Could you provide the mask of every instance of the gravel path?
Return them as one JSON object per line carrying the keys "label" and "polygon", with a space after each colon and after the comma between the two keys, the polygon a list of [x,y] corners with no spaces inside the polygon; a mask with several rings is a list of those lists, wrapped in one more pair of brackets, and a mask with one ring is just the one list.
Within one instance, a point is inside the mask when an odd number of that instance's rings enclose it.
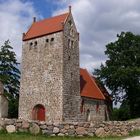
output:
{"label": "gravel path", "polygon": [[122,140],[140,140],[140,136],[135,136],[137,137],[133,137],[124,139]]}

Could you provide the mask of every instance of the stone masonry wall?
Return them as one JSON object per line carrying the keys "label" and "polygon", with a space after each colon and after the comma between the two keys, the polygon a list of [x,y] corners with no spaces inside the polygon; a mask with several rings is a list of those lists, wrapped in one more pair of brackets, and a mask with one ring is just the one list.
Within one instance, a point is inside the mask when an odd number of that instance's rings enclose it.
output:
{"label": "stone masonry wall", "polygon": [[96,121],[100,121],[109,120],[109,118],[106,118],[109,116],[105,113],[107,113],[107,109],[105,108],[107,108],[105,103],[104,100],[100,100],[92,99],[84,97],[82,97],[83,103],[82,110],[82,114],[83,114],[86,121],[94,121],[92,122]]}
{"label": "stone masonry wall", "polygon": [[64,56],[63,61],[64,62],[63,69],[63,91],[63,121],[77,121],[81,119],[80,108],[81,101],[80,92],[80,83],[79,64],[79,36],[75,26],[74,21],[71,14],[70,14],[65,24],[64,29],[64,48],[63,52]]}
{"label": "stone masonry wall", "polygon": [[96,136],[100,137],[111,136],[126,136],[130,133],[129,132],[140,129],[140,120],[130,121],[112,121],[98,122],[92,123],[84,122],[62,123],[54,123],[38,122],[19,120],[0,119],[0,130],[4,129],[8,131],[7,132],[11,133],[14,132],[31,132],[29,133],[36,134],[41,133],[45,135],[54,136]]}
{"label": "stone masonry wall", "polygon": [[45,120],[49,122],[61,122],[62,120],[62,104],[63,100],[62,95],[63,87],[62,83],[63,79],[63,39],[62,32],[58,32],[50,35],[38,38],[23,42],[22,62],[21,83],[20,90],[19,111],[19,118],[22,118],[26,120],[30,120],[33,118],[32,113],[35,106],[35,105],[40,104],[44,106],[46,112],[45,116],[46,116]]}

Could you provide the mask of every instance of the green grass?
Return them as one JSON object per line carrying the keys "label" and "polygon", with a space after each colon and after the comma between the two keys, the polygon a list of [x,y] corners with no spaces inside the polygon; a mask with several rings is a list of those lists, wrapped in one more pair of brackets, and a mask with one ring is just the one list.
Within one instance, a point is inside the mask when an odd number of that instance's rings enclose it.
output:
{"label": "green grass", "polygon": [[114,137],[110,138],[112,137],[108,138],[101,138],[103,139],[94,137],[88,137],[84,138],[83,136],[83,138],[81,137],[77,138],[79,137],[50,137],[38,135],[39,136],[33,136],[29,134],[25,134],[21,133],[21,134],[19,133],[15,134],[17,133],[12,134],[2,133],[0,135],[0,140],[121,140],[121,138],[114,138],[116,137],[112,138]]}
{"label": "green grass", "polygon": [[[105,138],[89,137],[78,137],[80,138],[76,137],[47,137],[49,136],[40,135],[34,136],[28,133],[17,133],[9,134],[4,131],[0,131],[0,140],[121,140],[125,137],[109,137]],[[140,130],[136,130],[130,133],[130,137],[135,136],[140,136]]]}
{"label": "green grass", "polygon": [[132,133],[131,131],[129,135],[132,136],[140,136],[140,130],[134,130]]}

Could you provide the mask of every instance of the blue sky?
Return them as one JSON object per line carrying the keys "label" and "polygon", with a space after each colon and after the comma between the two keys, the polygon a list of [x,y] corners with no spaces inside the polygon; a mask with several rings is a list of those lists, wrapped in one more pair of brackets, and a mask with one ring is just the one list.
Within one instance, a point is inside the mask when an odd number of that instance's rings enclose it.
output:
{"label": "blue sky", "polygon": [[33,5],[38,13],[38,14],[43,16],[45,18],[46,17],[50,17],[52,15],[53,11],[57,9],[58,8],[57,4],[56,4],[51,0],[26,0],[26,1],[34,3],[33,4]]}
{"label": "blue sky", "polygon": [[98,68],[101,64],[105,62],[107,58],[104,53],[105,49],[105,45],[112,41],[116,40],[116,35],[124,31],[130,31],[136,34],[140,34],[140,7],[139,9],[140,4],[140,0],[0,0],[0,46],[5,40],[10,39],[12,45],[17,55],[19,61],[21,61],[22,45],[22,33],[27,31],[31,24],[34,16],[36,16],[38,20],[62,13],[68,11],[68,6],[71,5],[72,7],[72,13],[78,30],[80,34],[80,66],[89,70],[93,70],[94,68]]}

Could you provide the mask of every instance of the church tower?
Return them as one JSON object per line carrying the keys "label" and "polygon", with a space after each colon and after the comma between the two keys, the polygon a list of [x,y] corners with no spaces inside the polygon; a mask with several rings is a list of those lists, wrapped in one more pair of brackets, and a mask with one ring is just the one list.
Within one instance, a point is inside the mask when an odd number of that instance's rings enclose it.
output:
{"label": "church tower", "polygon": [[69,7],[69,12],[61,15],[39,21],[34,20],[31,26],[27,32],[23,34],[22,64],[21,83],[20,89],[19,112],[19,118],[27,120],[37,120],[49,122],[75,121],[79,120],[80,110],[80,104],[81,100],[80,93],[80,86],[79,63],[79,35],[76,28],[72,15],[71,11],[71,7]]}

